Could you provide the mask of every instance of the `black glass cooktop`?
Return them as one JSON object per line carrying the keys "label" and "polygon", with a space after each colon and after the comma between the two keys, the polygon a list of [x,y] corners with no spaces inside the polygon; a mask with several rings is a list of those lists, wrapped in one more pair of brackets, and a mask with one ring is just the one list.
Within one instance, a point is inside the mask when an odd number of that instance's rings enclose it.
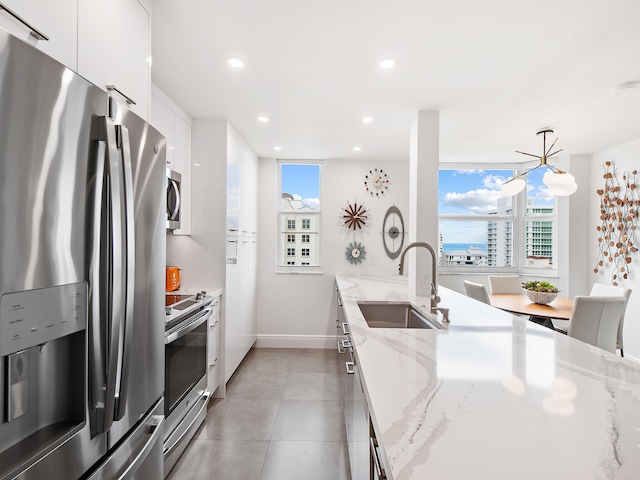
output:
{"label": "black glass cooktop", "polygon": [[[189,298],[193,296],[194,295],[176,294],[167,294],[166,297],[165,306],[170,306],[176,303]],[[191,305],[196,302],[194,302],[184,306],[181,305],[179,309],[185,308]],[[188,303],[190,302],[186,302],[184,303]]]}

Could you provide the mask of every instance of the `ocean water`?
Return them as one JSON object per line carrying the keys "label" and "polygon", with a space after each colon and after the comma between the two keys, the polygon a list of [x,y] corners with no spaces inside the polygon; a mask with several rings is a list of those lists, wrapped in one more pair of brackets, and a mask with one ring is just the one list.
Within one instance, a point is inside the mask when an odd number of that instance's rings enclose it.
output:
{"label": "ocean water", "polygon": [[483,243],[443,243],[443,251],[463,250],[467,250],[471,246],[482,249],[482,250],[487,251],[487,244]]}

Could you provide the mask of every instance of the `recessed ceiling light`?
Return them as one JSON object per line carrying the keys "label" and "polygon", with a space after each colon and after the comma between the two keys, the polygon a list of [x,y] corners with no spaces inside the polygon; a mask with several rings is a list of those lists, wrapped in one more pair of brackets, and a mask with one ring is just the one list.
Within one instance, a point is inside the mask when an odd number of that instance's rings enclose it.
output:
{"label": "recessed ceiling light", "polygon": [[367,117],[363,117],[362,120],[363,123],[371,123],[373,120],[373,118],[368,116]]}
{"label": "recessed ceiling light", "polygon": [[362,147],[358,146],[354,146],[353,149],[355,151],[361,151],[362,149]]}
{"label": "recessed ceiling light", "polygon": [[241,60],[237,58],[231,58],[228,60],[228,64],[232,67],[237,68],[241,68],[244,66],[244,62]]}
{"label": "recessed ceiling light", "polygon": [[269,122],[269,117],[268,117],[264,115],[261,115],[257,117],[257,120],[264,123]]}
{"label": "recessed ceiling light", "polygon": [[282,147],[280,146],[274,146],[273,148],[278,151],[282,150]]}
{"label": "recessed ceiling light", "polygon": [[395,64],[395,61],[391,59],[386,59],[382,61],[379,64],[381,68],[388,69],[392,68]]}

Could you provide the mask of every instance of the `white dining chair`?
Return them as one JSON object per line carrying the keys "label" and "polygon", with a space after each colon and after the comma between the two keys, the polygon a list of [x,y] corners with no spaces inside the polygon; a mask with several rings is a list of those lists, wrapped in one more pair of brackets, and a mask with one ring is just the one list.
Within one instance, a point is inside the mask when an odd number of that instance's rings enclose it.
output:
{"label": "white dining chair", "polygon": [[490,288],[490,292],[493,294],[522,294],[523,292],[522,284],[519,276],[515,275],[489,275],[488,277]]}
{"label": "white dining chair", "polygon": [[[594,283],[589,296],[615,297],[617,296],[624,297],[628,300],[632,291],[631,289],[622,287],[599,283]],[[616,342],[616,346],[620,351],[621,356],[624,356],[623,335],[623,329],[626,306],[625,304],[625,309],[622,311],[618,328]],[[556,330],[567,333],[568,329],[568,321],[555,319],[553,321],[553,325]]]}
{"label": "white dining chair", "polygon": [[608,296],[576,296],[573,301],[573,305],[567,335],[574,338],[578,339],[612,353],[616,353],[618,324],[626,306],[628,299],[621,296],[612,297]]}
{"label": "white dining chair", "polygon": [[483,303],[490,304],[490,300],[486,289],[484,285],[477,283],[465,280],[463,281],[467,295],[468,296]]}

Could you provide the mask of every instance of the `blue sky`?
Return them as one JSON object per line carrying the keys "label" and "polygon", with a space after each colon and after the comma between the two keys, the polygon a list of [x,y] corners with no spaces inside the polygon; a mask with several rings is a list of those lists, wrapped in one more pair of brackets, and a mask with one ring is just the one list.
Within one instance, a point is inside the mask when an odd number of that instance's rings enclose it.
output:
{"label": "blue sky", "polygon": [[315,209],[319,209],[319,174],[320,166],[316,164],[281,164],[281,178],[282,192],[291,194],[296,198],[302,200],[304,205]]}
{"label": "blue sky", "polygon": [[[500,196],[500,188],[503,182],[511,178],[514,173],[510,170],[464,170],[440,170],[439,179],[438,207],[440,214],[461,214],[465,215],[486,214],[496,210],[497,203]],[[440,222],[440,231],[443,235],[443,243],[472,243],[481,244],[486,243],[486,222]],[[556,199],[541,181],[546,169],[540,168],[526,176],[527,184],[527,198],[533,198],[533,205],[554,205]]]}

